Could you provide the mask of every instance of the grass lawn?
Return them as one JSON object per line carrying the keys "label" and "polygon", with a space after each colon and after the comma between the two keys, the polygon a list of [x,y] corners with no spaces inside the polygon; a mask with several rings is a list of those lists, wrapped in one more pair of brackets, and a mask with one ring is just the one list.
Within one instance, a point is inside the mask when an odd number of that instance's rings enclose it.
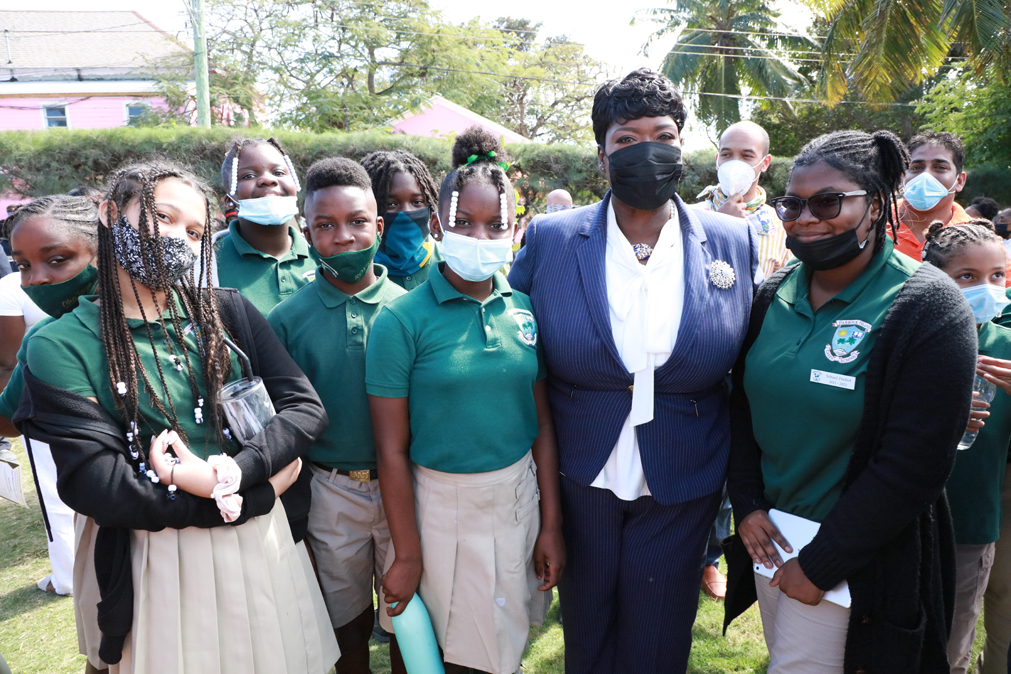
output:
{"label": "grass lawn", "polygon": [[[18,442],[14,449],[23,463],[23,483],[29,510],[5,501],[0,502],[0,611],[0,650],[14,674],[82,674],[86,658],[78,654],[72,599],[38,591],[35,583],[49,572],[45,530],[26,456]],[[732,625],[725,639],[721,634],[723,608],[721,603],[700,595],[698,618],[693,630],[694,641],[688,671],[693,674],[765,673],[768,663],[757,604]],[[523,660],[526,674],[563,674],[563,631],[558,622],[558,604],[556,600],[543,627],[532,630],[530,648]],[[372,642],[372,669],[375,674],[389,673],[388,648]],[[982,640],[981,623],[973,651],[978,654]]]}

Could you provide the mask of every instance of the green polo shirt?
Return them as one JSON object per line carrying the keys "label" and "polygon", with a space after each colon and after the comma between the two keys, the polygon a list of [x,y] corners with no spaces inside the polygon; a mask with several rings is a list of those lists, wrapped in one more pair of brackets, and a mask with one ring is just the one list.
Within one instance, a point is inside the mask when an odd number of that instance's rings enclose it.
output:
{"label": "green polo shirt", "polygon": [[318,260],[302,234],[293,226],[288,226],[293,245],[284,256],[277,258],[255,249],[240,236],[237,221],[229,223],[229,233],[217,241],[215,250],[219,287],[238,289],[265,316],[278,304],[314,279]]}
{"label": "green polo shirt", "polygon": [[761,462],[766,498],[775,508],[821,523],[841,495],[847,466],[862,418],[866,370],[877,334],[896,296],[920,263],[894,251],[893,243],[888,239],[883,250],[872,258],[866,270],[842,292],[813,312],[809,299],[810,268],[802,263],[794,268],[781,283],[765,317],[759,336],[746,357],[744,384],[751,410],[754,434],[762,453]]}
{"label": "green polo shirt", "polygon": [[322,401],[330,421],[329,426],[310,448],[308,459],[341,470],[376,469],[376,459],[372,426],[365,385],[366,345],[376,315],[384,305],[407,292],[389,281],[386,268],[376,263],[377,282],[355,295],[348,296],[327,281],[321,267],[317,272],[316,280],[273,309],[268,316],[268,321],[294,360],[309,379]]}
{"label": "green polo shirt", "polygon": [[[996,541],[1000,535],[1001,515],[1001,492],[1011,434],[1011,397],[999,387],[989,409],[990,414],[972,446],[965,450],[956,452],[955,463],[946,488],[953,521],[956,542],[965,545],[983,545]],[[989,322],[981,325],[978,335],[980,354],[1011,361],[1011,329]]]}
{"label": "green polo shirt", "polygon": [[10,419],[19,406],[24,386],[24,380],[22,369],[27,360],[27,348],[28,340],[41,328],[55,320],[52,316],[45,316],[34,324],[25,335],[16,356],[17,364],[6,386],[0,394],[0,416]]}
{"label": "green polo shirt", "polygon": [[366,359],[366,386],[369,396],[409,399],[411,437],[410,456],[414,463],[438,471],[452,473],[480,473],[504,468],[521,459],[530,449],[539,432],[533,392],[535,383],[546,376],[540,349],[538,330],[528,296],[512,290],[501,273],[493,277],[494,291],[483,303],[460,293],[444,278],[442,261],[424,285],[387,305],[378,315],[369,340]]}
{"label": "green polo shirt", "polygon": [[[100,406],[121,422],[126,432],[126,422],[116,406],[114,396],[118,395],[112,388],[109,378],[109,368],[101,338],[100,312],[92,297],[81,297],[78,308],[34,333],[28,344],[27,363],[34,376],[45,382],[82,396],[96,398]],[[233,455],[237,447],[222,447],[218,445],[209,408],[205,402],[203,424],[196,424],[194,410],[196,403],[192,394],[187,370],[178,371],[172,363],[165,345],[166,336],[159,322],[149,323],[157,349],[157,356],[153,350],[143,320],[127,319],[134,343],[150,382],[168,409],[170,396],[189,449],[201,459],[225,451]],[[138,371],[141,437],[147,439],[170,427],[168,420],[154,405]],[[186,319],[182,316],[184,338],[200,396],[206,397],[206,390],[194,332]],[[182,357],[179,338],[166,313],[167,336],[172,342],[175,353]],[[232,354],[229,381],[241,377],[237,359]],[[164,388],[159,378],[157,357],[166,380]]]}
{"label": "green polo shirt", "polygon": [[432,269],[436,267],[438,262],[443,260],[436,242],[429,240],[433,247],[431,256],[419,270],[412,274],[404,276],[399,276],[389,275],[389,280],[406,290],[410,291],[423,284],[429,279]]}

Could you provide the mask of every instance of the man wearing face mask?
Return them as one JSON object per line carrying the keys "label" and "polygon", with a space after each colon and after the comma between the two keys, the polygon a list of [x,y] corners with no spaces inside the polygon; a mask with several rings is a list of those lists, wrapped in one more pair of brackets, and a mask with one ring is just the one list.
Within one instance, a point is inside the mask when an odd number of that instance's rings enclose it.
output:
{"label": "man wearing face mask", "polygon": [[725,215],[687,208],[675,192],[682,172],[681,135],[687,112],[671,80],[645,68],[604,84],[596,93],[592,113],[599,165],[612,187],[599,204],[538,217],[527,230],[527,242],[510,271],[509,283],[529,296],[541,330],[561,473],[562,525],[570,562],[559,586],[564,615],[566,671],[587,674],[682,672],[686,671],[707,540],[721,500],[729,451],[728,376],[746,330],[758,260],[754,230]]}
{"label": "man wearing face mask", "polygon": [[945,132],[924,132],[913,137],[908,144],[911,161],[904,176],[903,189],[903,199],[899,205],[900,224],[896,249],[916,260],[921,260],[927,229],[935,220],[947,225],[967,223],[970,218],[955,200],[956,195],[965,187],[966,174],[963,170],[964,160],[964,148],[960,139],[953,134]]}
{"label": "man wearing face mask", "polygon": [[785,231],[773,208],[767,204],[765,190],[758,185],[760,175],[768,170],[772,160],[768,133],[760,126],[750,121],[743,121],[732,125],[722,134],[716,162],[718,170],[718,185],[708,187],[696,197],[703,200],[697,206],[706,210],[715,211],[746,220],[758,235],[758,240],[761,279],[769,276],[783,266],[791,257],[785,245]]}
{"label": "man wearing face mask", "polygon": [[1011,224],[1011,208],[1006,208],[998,212],[993,221],[994,226],[997,234],[1003,239],[1006,250],[1011,256],[1011,232],[1009,232],[1009,224]]}

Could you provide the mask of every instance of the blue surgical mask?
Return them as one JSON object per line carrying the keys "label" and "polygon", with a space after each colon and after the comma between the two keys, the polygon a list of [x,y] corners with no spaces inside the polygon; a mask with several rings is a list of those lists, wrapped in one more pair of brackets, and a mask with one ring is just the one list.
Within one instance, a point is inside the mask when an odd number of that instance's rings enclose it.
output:
{"label": "blue surgical mask", "polygon": [[428,207],[409,211],[389,212],[383,215],[384,225],[383,238],[374,260],[388,269],[389,275],[401,277],[416,273],[430,257],[432,247],[428,240],[431,211]]}
{"label": "blue surgical mask", "polygon": [[450,268],[463,279],[474,282],[483,281],[489,278],[505,264],[511,257],[513,241],[511,236],[502,239],[482,240],[446,231],[440,245],[440,251]]}
{"label": "blue surgical mask", "polygon": [[982,324],[990,321],[999,315],[1011,302],[1006,296],[1006,291],[1004,287],[990,284],[986,284],[961,289],[971,308],[977,324]]}
{"label": "blue surgical mask", "polygon": [[950,193],[954,191],[954,185],[950,190],[928,172],[924,171],[906,183],[903,190],[903,196],[906,203],[914,209],[920,211],[928,211],[935,207],[938,203]]}
{"label": "blue surgical mask", "polygon": [[291,196],[268,195],[260,198],[238,200],[238,218],[262,225],[285,225],[298,214],[297,197]]}

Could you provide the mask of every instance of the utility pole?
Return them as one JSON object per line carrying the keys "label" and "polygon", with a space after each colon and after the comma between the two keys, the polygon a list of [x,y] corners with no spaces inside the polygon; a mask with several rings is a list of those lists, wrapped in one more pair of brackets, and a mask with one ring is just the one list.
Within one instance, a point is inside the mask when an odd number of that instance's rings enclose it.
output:
{"label": "utility pole", "polygon": [[191,20],[193,24],[194,42],[195,81],[196,85],[198,127],[211,128],[208,61],[205,30],[204,0],[192,0]]}

